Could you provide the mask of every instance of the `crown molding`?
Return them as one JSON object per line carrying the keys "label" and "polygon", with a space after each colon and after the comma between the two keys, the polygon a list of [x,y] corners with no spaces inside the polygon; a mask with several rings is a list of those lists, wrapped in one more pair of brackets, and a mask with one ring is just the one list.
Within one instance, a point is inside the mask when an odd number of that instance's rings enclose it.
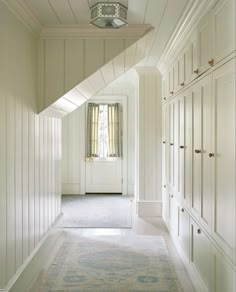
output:
{"label": "crown molding", "polygon": [[88,24],[89,25],[82,25],[64,26],[60,25],[54,26],[46,26],[42,28],[40,35],[40,39],[71,39],[75,38],[88,39],[99,39],[97,38],[106,39],[138,39],[140,38],[152,29],[151,25],[129,25],[125,27],[118,29],[100,29]]}
{"label": "crown molding", "polygon": [[42,28],[42,26],[38,20],[31,11],[25,2],[21,0],[2,0],[2,1],[11,12],[16,16],[18,20],[22,23],[32,32],[38,36]]}
{"label": "crown molding", "polygon": [[180,19],[167,44],[156,66],[162,74],[166,71],[167,67],[171,64],[175,57],[175,56],[179,54],[186,44],[186,41],[190,36],[203,16],[206,15],[216,2],[216,0],[190,0],[186,8]]}

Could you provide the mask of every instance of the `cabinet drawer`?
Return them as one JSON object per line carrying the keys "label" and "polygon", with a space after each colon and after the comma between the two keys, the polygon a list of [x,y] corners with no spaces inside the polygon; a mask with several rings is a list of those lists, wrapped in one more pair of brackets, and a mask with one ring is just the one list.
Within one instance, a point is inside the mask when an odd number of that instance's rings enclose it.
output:
{"label": "cabinet drawer", "polygon": [[191,221],[191,263],[197,271],[205,285],[208,291],[210,291],[211,283],[211,244],[209,240],[205,234],[197,224],[192,220]]}

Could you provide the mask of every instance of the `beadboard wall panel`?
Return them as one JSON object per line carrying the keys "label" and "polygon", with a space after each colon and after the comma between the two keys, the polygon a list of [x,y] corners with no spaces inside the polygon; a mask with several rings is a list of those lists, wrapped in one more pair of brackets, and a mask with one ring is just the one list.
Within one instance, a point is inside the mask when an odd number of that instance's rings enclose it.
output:
{"label": "beadboard wall panel", "polygon": [[0,70],[0,186],[0,289],[4,289],[34,250],[60,213],[60,170],[61,150],[60,141],[61,121],[51,118],[39,117],[36,113],[36,73],[37,41],[33,36],[8,10],[4,5],[0,2],[0,37],[1,41]]}

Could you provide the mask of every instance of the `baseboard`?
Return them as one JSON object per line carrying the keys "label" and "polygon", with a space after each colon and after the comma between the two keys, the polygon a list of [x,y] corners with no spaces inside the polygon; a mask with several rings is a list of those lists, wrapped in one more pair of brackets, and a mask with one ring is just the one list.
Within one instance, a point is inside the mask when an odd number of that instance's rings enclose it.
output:
{"label": "baseboard", "polygon": [[79,195],[80,193],[80,184],[78,183],[62,183],[62,194],[67,195]]}
{"label": "baseboard", "polygon": [[138,199],[137,204],[137,215],[140,217],[162,217],[162,201],[139,201]]}
{"label": "baseboard", "polygon": [[[26,292],[31,282],[37,274],[39,271],[40,264],[44,261],[45,257],[43,257],[43,254],[50,254],[50,250],[53,248],[54,240],[48,241],[50,242],[46,245],[45,243],[48,238],[52,234],[53,228],[58,221],[61,217],[62,213],[58,215],[58,216],[48,231],[42,238],[38,244],[22,265],[18,270],[11,280],[9,281],[5,290],[0,290],[2,292]],[[37,254],[37,257],[36,262],[31,265],[29,264],[33,262]]]}

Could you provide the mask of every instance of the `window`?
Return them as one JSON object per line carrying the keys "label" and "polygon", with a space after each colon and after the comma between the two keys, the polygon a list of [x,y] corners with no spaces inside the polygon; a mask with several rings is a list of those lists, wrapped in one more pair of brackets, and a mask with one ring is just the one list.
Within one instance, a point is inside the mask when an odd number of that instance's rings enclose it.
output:
{"label": "window", "polygon": [[120,104],[117,103],[113,104],[102,104],[88,103],[87,124],[87,157],[97,157],[101,158],[114,157],[121,157],[122,151],[122,113]]}

